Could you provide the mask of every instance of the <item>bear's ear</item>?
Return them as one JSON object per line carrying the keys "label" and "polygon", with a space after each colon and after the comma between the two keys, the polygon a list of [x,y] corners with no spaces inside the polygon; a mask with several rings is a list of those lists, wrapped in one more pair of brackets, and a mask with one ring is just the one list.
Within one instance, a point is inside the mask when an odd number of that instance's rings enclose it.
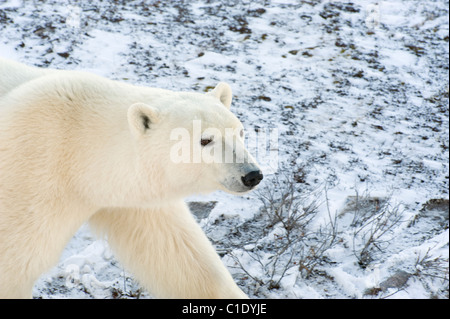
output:
{"label": "bear's ear", "polygon": [[207,93],[219,99],[222,103],[224,105],[229,109],[230,109],[232,100],[232,92],[231,88],[227,83],[223,82],[219,82],[215,88],[210,92]]}
{"label": "bear's ear", "polygon": [[151,106],[144,103],[135,103],[130,106],[127,113],[128,121],[131,130],[133,134],[137,137],[145,134],[148,129],[150,129],[152,124],[159,123],[160,119],[158,110]]}

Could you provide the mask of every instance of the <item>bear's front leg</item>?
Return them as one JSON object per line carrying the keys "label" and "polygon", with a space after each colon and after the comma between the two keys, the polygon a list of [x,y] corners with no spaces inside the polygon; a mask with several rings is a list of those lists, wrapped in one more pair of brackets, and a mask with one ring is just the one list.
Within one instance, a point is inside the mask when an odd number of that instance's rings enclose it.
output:
{"label": "bear's front leg", "polygon": [[115,252],[118,258],[152,294],[159,298],[248,298],[236,284],[209,241],[191,214],[183,200],[169,205],[153,208],[141,209],[123,208],[103,209],[95,214],[89,221],[96,232],[107,236],[109,244]]}
{"label": "bear's front leg", "polygon": [[[6,205],[6,201],[0,203],[0,298],[32,298],[32,287],[41,274],[47,271],[56,264],[64,247],[77,230],[89,217],[88,213],[94,211],[92,207],[73,202],[66,198],[57,198],[51,201],[42,201],[39,205],[29,206],[25,205],[21,206],[17,201],[10,201],[16,205]],[[21,197],[21,192],[17,192]]]}

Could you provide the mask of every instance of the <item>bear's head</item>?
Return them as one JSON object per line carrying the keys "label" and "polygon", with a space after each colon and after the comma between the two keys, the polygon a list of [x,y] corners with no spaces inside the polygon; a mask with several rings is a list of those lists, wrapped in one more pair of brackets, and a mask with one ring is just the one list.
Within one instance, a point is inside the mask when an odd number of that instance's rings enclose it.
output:
{"label": "bear's head", "polygon": [[244,145],[244,131],[242,123],[230,111],[232,96],[231,88],[228,84],[221,82],[211,91],[207,93],[165,92],[144,103],[136,103],[128,108],[128,122],[139,159],[138,160],[147,180],[158,188],[154,193],[171,191],[179,196],[186,196],[197,193],[205,193],[217,190],[222,190],[235,194],[243,194],[255,188],[263,178],[261,170],[253,157],[249,154]]}

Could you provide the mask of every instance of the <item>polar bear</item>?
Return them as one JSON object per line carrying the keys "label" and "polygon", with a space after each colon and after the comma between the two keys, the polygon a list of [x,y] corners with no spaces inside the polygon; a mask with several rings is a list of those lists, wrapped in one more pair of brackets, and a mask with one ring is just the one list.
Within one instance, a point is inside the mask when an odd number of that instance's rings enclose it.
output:
{"label": "polar bear", "polygon": [[[229,111],[232,99],[231,87],[222,81],[209,93],[176,92],[162,89],[136,86],[77,71],[47,70],[31,67],[0,58],[0,298],[30,298],[34,283],[40,275],[55,264],[68,241],[83,223],[88,222],[98,234],[106,236],[117,257],[154,296],[162,298],[247,298],[236,284],[209,241],[190,213],[182,198],[193,194],[222,190],[235,194],[243,194],[255,188],[263,177],[258,164],[244,147],[241,122]],[[196,149],[209,154],[216,145],[235,154],[242,153],[245,161],[221,161],[225,155],[214,155],[214,161],[175,161],[171,159],[172,149],[181,144],[183,150],[190,152],[191,159]],[[189,132],[190,140],[174,139],[171,133],[176,128]],[[228,129],[234,132],[232,142],[225,138]],[[201,130],[193,129],[193,121],[201,122]]]}

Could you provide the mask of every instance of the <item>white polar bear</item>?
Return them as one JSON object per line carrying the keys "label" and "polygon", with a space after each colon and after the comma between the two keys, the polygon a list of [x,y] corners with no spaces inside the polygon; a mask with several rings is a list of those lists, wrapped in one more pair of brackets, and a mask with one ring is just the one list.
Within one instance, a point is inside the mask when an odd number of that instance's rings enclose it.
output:
{"label": "white polar bear", "polygon": [[[128,85],[83,72],[37,69],[0,58],[0,297],[15,298],[30,297],[33,284],[39,276],[57,262],[60,254],[67,242],[84,222],[88,221],[98,233],[105,235],[119,259],[151,293],[160,298],[246,298],[245,294],[237,286],[207,238],[193,218],[183,200],[187,195],[222,190],[238,194],[252,190],[262,180],[262,174],[254,159],[245,150],[241,133],[242,124],[229,110],[232,98],[230,86],[221,82],[212,92],[205,94],[180,92]],[[207,162],[176,162],[171,159],[171,148],[181,143],[193,156],[195,149],[209,152],[215,145],[245,155],[244,163],[217,161]],[[182,128],[190,133],[192,143],[170,139],[173,128]],[[227,127],[237,133],[232,143],[224,137]],[[201,121],[202,130],[196,133],[192,124],[194,120]]]}

